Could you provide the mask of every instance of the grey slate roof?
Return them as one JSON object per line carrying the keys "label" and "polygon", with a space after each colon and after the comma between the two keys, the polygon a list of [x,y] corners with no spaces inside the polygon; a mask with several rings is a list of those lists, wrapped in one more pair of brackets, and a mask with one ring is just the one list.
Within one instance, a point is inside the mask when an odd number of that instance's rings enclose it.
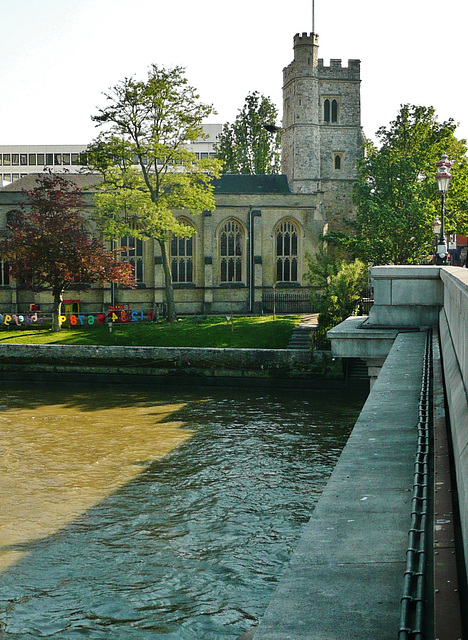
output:
{"label": "grey slate roof", "polygon": [[268,193],[287,194],[291,193],[286,175],[255,175],[233,174],[223,174],[220,178],[213,181],[215,187],[214,194],[249,194]]}
{"label": "grey slate roof", "polygon": [[[215,194],[291,194],[286,175],[257,175],[235,174],[224,174],[220,178],[213,181]],[[102,180],[98,174],[72,173],[59,174],[73,182],[83,190],[91,190]],[[43,174],[37,173],[32,173],[0,189],[0,192],[19,192],[34,189],[37,185],[37,179]]]}

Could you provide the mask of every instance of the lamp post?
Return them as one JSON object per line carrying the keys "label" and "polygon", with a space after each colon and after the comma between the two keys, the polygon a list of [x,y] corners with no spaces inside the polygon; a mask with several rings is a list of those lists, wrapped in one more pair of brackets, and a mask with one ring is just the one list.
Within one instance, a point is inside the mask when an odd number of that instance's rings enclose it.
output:
{"label": "lamp post", "polygon": [[437,248],[436,259],[436,264],[446,264],[448,251],[444,228],[445,216],[445,194],[448,192],[450,181],[452,177],[450,171],[452,164],[448,159],[447,155],[443,153],[441,160],[436,163],[437,169],[436,179],[439,191],[441,194],[441,214],[440,231]]}

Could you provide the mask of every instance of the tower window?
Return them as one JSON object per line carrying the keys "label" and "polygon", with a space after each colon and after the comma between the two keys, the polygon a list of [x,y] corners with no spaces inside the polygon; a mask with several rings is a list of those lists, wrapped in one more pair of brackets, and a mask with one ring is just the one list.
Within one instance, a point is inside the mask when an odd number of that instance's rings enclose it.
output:
{"label": "tower window", "polygon": [[338,99],[330,99],[328,98],[324,100],[323,107],[323,116],[324,122],[330,123],[330,122],[334,123],[338,122]]}
{"label": "tower window", "polygon": [[333,99],[331,105],[331,121],[333,122],[337,122],[338,120],[338,103],[336,99]]}
{"label": "tower window", "polygon": [[337,153],[337,154],[334,155],[334,169],[337,170],[341,170],[342,168],[342,155]]}

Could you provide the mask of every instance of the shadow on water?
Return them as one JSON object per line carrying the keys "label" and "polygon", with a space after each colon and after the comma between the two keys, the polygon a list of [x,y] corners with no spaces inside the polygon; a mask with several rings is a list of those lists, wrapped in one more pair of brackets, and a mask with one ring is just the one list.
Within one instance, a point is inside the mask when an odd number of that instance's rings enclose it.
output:
{"label": "shadow on water", "polygon": [[[17,561],[0,574],[0,638],[7,640],[36,640],[40,638],[111,640],[233,640],[257,622],[267,605],[279,577],[353,426],[364,399],[331,392],[309,393],[198,389],[196,394],[166,390],[162,392],[134,391],[130,397],[124,391],[108,389],[103,394],[111,432],[122,415],[121,399],[134,412],[143,405],[154,422],[154,407],[171,407],[167,412],[156,412],[163,435],[149,429],[155,438],[163,436],[167,425],[183,425],[186,436],[161,458],[139,456],[132,461],[138,473],[105,496],[52,534],[4,543],[0,552],[18,554]],[[96,414],[95,403],[102,400],[97,390],[37,389],[2,389],[8,413],[26,405],[38,411],[42,402]],[[55,486],[59,508],[68,509],[62,484]],[[46,480],[54,484],[57,472]]]}

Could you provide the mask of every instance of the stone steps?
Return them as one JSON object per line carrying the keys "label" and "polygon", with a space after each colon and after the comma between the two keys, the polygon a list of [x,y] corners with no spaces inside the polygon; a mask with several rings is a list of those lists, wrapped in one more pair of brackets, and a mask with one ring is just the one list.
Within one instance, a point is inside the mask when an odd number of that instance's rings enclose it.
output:
{"label": "stone steps", "polygon": [[294,330],[292,334],[287,348],[295,350],[309,350],[311,347],[310,341],[312,332],[313,332],[314,328],[310,327],[303,327],[299,326]]}

